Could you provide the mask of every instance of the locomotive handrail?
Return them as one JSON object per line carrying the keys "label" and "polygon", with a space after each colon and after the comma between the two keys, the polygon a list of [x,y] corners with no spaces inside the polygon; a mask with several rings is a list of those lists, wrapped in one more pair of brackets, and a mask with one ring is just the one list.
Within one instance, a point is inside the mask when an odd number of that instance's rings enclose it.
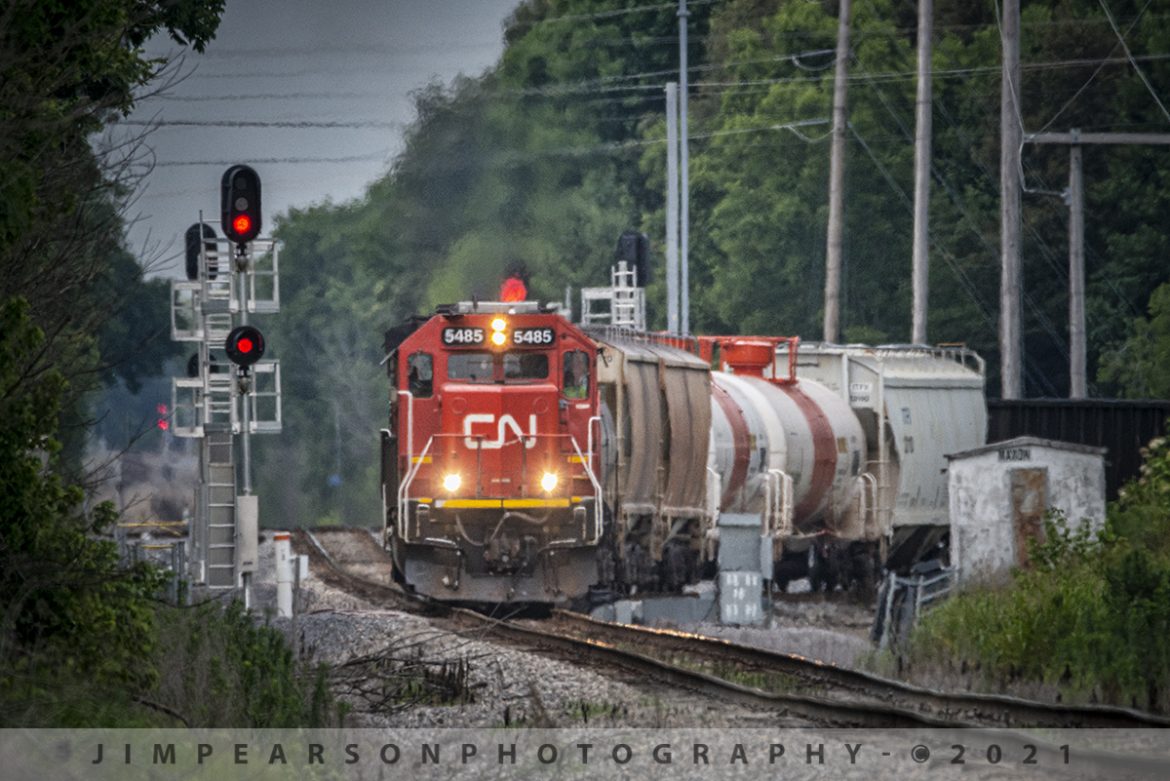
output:
{"label": "locomotive handrail", "polygon": [[594,422],[601,423],[601,415],[596,415],[589,418],[587,422],[587,463],[588,471],[592,473],[594,451],[593,453],[593,428]]}
{"label": "locomotive handrail", "polygon": [[396,396],[407,396],[407,459],[408,469],[407,478],[399,486],[397,500],[398,510],[396,523],[399,527],[399,536],[405,538],[405,509],[404,490],[413,478],[411,467],[413,463],[413,410],[414,394],[408,390],[396,390]]}
{"label": "locomotive handrail", "polygon": [[406,540],[406,518],[408,509],[410,485],[416,476],[435,438],[433,435],[428,441],[422,452],[416,460],[412,456],[408,461],[409,467],[407,475],[399,489],[399,511],[397,520],[399,527],[399,538]]}
{"label": "locomotive handrail", "polygon": [[[599,543],[602,532],[601,525],[601,506],[602,500],[600,484],[593,472],[592,468],[586,468],[586,472],[595,492],[594,509],[595,518],[594,529],[594,537],[593,541],[587,544],[594,545]],[[578,456],[584,463],[585,459],[574,437],[570,435],[569,439]]]}
{"label": "locomotive handrail", "polygon": [[413,393],[407,390],[397,390],[397,394],[406,396],[408,401],[407,406],[407,449],[408,465],[413,457],[413,409],[414,397]]}

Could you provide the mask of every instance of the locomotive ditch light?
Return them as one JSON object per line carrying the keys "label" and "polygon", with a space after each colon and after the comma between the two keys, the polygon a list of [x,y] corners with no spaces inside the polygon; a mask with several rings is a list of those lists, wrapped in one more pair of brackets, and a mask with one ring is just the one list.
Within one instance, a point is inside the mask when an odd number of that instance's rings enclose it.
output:
{"label": "locomotive ditch light", "polygon": [[556,473],[552,472],[545,472],[542,476],[540,482],[541,488],[547,493],[551,493],[556,488],[558,481],[558,477]]}
{"label": "locomotive ditch light", "polygon": [[442,480],[442,485],[445,490],[450,493],[453,493],[459,489],[462,483],[461,476],[456,473],[451,473],[444,476]]}
{"label": "locomotive ditch light", "polygon": [[225,349],[230,360],[239,366],[248,367],[260,360],[263,356],[265,349],[265,340],[263,334],[258,328],[248,325],[241,325],[231,331],[225,341]]}

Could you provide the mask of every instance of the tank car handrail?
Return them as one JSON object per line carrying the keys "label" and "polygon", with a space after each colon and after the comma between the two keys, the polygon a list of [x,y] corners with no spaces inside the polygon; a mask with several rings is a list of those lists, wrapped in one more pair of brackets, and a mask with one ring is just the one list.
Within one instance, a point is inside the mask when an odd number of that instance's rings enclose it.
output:
{"label": "tank car handrail", "polygon": [[[863,536],[869,530],[866,516],[868,510],[872,507],[871,515],[875,532],[879,535],[885,533],[878,517],[878,478],[870,472],[864,472],[857,477],[862,486],[859,493],[861,521],[863,526]],[[872,503],[868,505],[866,500],[867,490],[872,498]]]}
{"label": "tank car handrail", "polygon": [[765,482],[766,496],[766,513],[768,513],[767,528],[771,533],[789,536],[792,530],[793,511],[792,496],[794,485],[792,478],[782,470],[773,468],[768,470],[769,479]]}

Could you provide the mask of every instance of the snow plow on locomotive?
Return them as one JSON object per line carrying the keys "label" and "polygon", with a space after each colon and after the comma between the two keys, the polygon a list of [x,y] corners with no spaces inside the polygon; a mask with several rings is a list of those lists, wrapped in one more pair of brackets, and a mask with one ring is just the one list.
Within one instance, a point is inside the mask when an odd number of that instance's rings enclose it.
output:
{"label": "snow plow on locomotive", "polygon": [[798,349],[799,339],[780,337],[673,337],[624,329],[574,326],[555,306],[514,300],[450,305],[386,334],[390,383],[390,426],[382,431],[384,535],[399,581],[435,599],[451,602],[561,604],[590,595],[672,592],[714,573],[720,513],[755,514],[773,549],[771,578],[780,583],[808,575],[815,589],[873,584],[881,567],[898,568],[941,553],[947,527],[945,453],[983,444],[985,432],[982,364],[963,351],[816,345]]}

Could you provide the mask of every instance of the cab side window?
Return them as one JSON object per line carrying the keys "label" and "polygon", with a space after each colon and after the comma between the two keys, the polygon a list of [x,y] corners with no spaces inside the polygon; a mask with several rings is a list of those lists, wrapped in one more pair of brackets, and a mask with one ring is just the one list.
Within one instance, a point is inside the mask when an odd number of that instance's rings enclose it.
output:
{"label": "cab side window", "polygon": [[408,356],[408,390],[416,398],[429,398],[433,392],[433,358],[429,353],[419,352]]}
{"label": "cab side window", "polygon": [[575,350],[564,353],[563,359],[564,363],[563,388],[563,395],[567,398],[583,399],[588,397],[590,392],[589,375],[589,358],[587,352]]}

